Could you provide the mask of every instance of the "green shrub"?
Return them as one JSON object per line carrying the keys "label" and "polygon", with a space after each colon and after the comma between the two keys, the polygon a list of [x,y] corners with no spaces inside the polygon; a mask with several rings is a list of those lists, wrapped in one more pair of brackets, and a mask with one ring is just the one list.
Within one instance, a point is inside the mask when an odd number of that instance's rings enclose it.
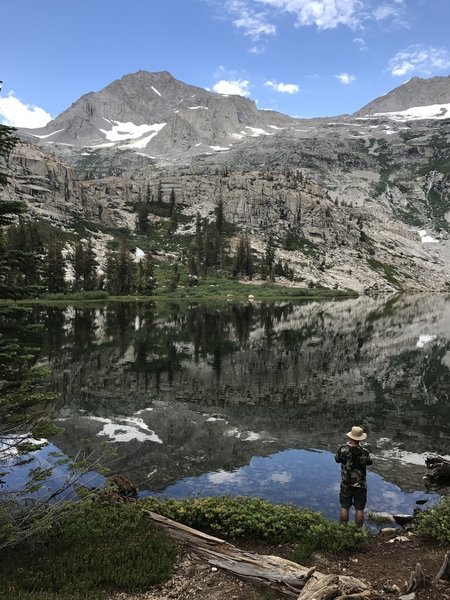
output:
{"label": "green shrub", "polygon": [[100,290],[95,290],[93,291],[83,291],[77,292],[59,293],[49,294],[49,293],[41,295],[40,298],[50,300],[106,300],[109,296],[108,292]]}
{"label": "green shrub", "polygon": [[330,552],[334,554],[357,548],[364,542],[367,537],[367,532],[353,524],[343,525],[329,521],[324,522],[319,522],[311,527],[304,535],[300,543],[296,545],[293,551],[293,560],[300,563],[309,558],[313,552],[320,551]]}
{"label": "green shrub", "polygon": [[85,597],[102,599],[102,592],[117,591],[137,592],[145,590],[170,577],[177,547],[162,534],[156,531],[149,518],[143,514],[140,503],[124,503],[117,505],[103,505],[86,501],[85,503],[68,505],[64,519],[56,523],[45,533],[37,547],[21,546],[0,554],[0,597],[20,598],[34,600],[52,598],[52,594],[58,594],[58,598],[76,599]]}
{"label": "green shrub", "polygon": [[289,543],[297,543],[294,553],[294,560],[302,560],[318,549],[336,552],[359,545],[366,537],[366,532],[353,526],[341,526],[327,519],[320,513],[287,505],[275,505],[257,498],[240,497],[236,498],[218,497],[176,500],[147,499],[145,503],[151,510],[195,528],[231,538],[241,538],[267,542],[272,544]]}
{"label": "green shrub", "polygon": [[430,536],[442,543],[450,543],[450,496],[442,498],[441,502],[428,510],[420,513],[416,526],[418,533]]}

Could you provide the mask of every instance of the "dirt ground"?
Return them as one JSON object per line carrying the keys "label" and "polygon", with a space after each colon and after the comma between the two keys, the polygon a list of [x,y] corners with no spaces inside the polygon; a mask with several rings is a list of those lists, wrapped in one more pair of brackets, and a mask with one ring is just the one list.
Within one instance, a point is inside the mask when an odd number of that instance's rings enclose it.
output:
{"label": "dirt ground", "polygon": [[[381,534],[370,537],[364,548],[352,553],[336,556],[321,554],[314,555],[307,566],[314,566],[323,573],[333,573],[353,576],[369,584],[373,592],[370,600],[398,599],[398,592],[395,586],[401,587],[409,578],[417,563],[421,564],[426,575],[433,579],[443,562],[445,554],[449,549],[430,540],[397,530],[395,534]],[[114,600],[278,600],[287,597],[271,590],[254,586],[207,564],[190,551],[186,549],[181,551],[174,575],[170,580],[148,592],[138,595],[116,595]],[[415,600],[450,600],[450,582],[440,582],[437,586],[429,587],[416,593]],[[291,548],[286,545],[273,547],[260,544],[240,544],[241,548],[262,554],[273,554],[289,558]],[[408,541],[391,541],[400,535],[406,537]]]}

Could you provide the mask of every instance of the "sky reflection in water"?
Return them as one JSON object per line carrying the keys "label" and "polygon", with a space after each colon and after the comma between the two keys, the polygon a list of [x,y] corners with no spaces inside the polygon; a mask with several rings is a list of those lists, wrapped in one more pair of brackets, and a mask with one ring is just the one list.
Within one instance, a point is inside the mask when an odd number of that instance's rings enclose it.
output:
{"label": "sky reflection in water", "polygon": [[[340,466],[335,463],[333,454],[325,451],[312,451],[291,449],[265,457],[253,457],[248,465],[230,472],[221,470],[196,477],[186,477],[167,487],[162,494],[149,494],[175,498],[225,495],[234,496],[256,496],[277,503],[288,503],[321,511],[331,518],[336,518],[339,508],[338,498],[340,482]],[[369,470],[368,475],[368,498],[367,509],[375,512],[406,513],[410,514],[417,507],[416,500],[429,499],[428,505],[440,498],[437,494],[428,494],[424,492],[406,492]]]}

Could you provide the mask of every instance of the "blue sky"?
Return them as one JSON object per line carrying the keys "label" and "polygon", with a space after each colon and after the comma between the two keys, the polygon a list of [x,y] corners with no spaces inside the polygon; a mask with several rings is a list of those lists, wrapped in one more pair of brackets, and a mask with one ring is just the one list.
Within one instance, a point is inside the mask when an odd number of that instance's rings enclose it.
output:
{"label": "blue sky", "polygon": [[21,126],[42,126],[50,117],[55,117],[86,92],[100,90],[114,80],[141,69],[151,71],[167,70],[184,82],[224,93],[240,93],[256,101],[259,108],[270,108],[298,117],[326,116],[352,112],[414,76],[450,75],[450,0],[2,0],[0,6],[1,29],[0,42],[0,79],[4,81],[0,99],[0,122]]}

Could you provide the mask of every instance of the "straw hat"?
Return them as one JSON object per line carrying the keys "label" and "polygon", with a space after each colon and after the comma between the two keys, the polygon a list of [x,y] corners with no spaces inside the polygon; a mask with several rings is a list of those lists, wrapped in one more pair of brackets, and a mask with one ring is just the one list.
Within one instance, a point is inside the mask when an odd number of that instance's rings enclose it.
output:
{"label": "straw hat", "polygon": [[362,428],[358,426],[353,426],[350,432],[347,433],[346,436],[356,441],[362,441],[366,439],[368,434],[364,433],[364,432]]}

